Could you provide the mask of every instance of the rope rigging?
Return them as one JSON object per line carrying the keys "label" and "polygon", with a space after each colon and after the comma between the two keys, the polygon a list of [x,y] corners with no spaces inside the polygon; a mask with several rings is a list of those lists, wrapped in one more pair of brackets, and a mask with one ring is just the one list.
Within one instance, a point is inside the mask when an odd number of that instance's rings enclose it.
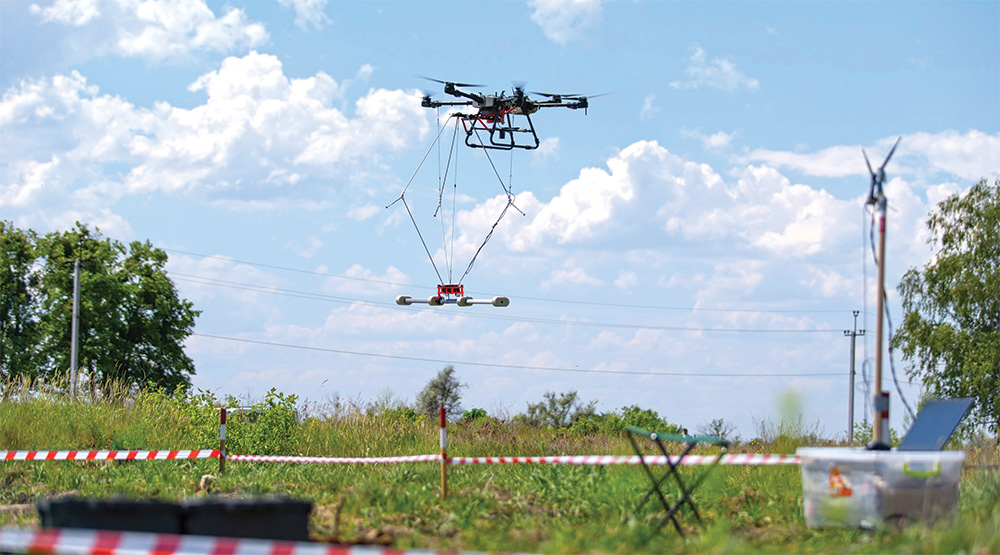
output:
{"label": "rope rigging", "polygon": [[[387,210],[399,201],[404,206],[424,250],[439,281],[438,296],[428,300],[429,304],[452,302],[465,306],[469,304],[484,304],[465,297],[462,283],[472,270],[479,256],[496,231],[497,227],[512,207],[520,214],[525,215],[515,204],[516,197],[511,186],[513,175],[513,155],[511,158],[507,182],[502,177],[488,149],[484,147],[483,151],[502,190],[507,202],[474,253],[464,271],[458,278],[454,280],[455,251],[457,238],[458,152],[461,148],[458,131],[464,117],[460,114],[450,114],[447,119],[455,119],[448,154],[443,167],[441,161],[441,139],[447,124],[441,125],[438,117],[439,129],[431,144],[402,190],[398,198],[386,206]],[[444,267],[444,275],[438,266],[407,198],[407,193],[430,154],[436,147],[438,151],[438,187],[437,204],[432,217],[440,219]],[[446,190],[449,186],[449,177],[451,190],[451,209],[450,218],[445,212]],[[485,145],[477,129],[465,129],[467,137],[473,133],[480,144]],[[498,297],[490,302],[496,306],[506,306],[509,301],[504,297]],[[396,300],[400,304],[410,304],[400,301],[411,297],[401,296]]]}

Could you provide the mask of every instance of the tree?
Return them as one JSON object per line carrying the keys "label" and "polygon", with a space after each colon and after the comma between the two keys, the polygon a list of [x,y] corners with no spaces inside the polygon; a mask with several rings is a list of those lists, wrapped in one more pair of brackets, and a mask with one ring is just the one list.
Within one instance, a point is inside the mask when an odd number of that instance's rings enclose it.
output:
{"label": "tree", "polygon": [[734,424],[726,423],[724,419],[719,418],[717,419],[713,419],[698,426],[698,433],[703,435],[717,437],[724,440],[729,440],[736,428]]}
{"label": "tree", "polygon": [[985,178],[963,195],[954,195],[941,202],[928,218],[927,226],[931,234],[929,243],[937,247],[936,255],[921,269],[912,268],[905,273],[899,286],[904,312],[903,322],[892,341],[893,346],[901,348],[911,377],[920,377],[929,392],[942,397],[974,397],[975,403],[970,418],[976,426],[992,423],[1000,433],[1000,178],[991,186]]}
{"label": "tree", "polygon": [[37,276],[33,271],[35,234],[29,230],[25,231],[15,228],[11,222],[0,221],[0,383],[13,376],[33,377],[36,370],[35,349],[39,339],[39,330],[35,295],[38,283]]}
{"label": "tree", "polygon": [[459,382],[452,365],[448,365],[439,372],[435,378],[431,379],[417,397],[417,410],[421,413],[432,417],[438,414],[440,407],[444,407],[448,416],[452,417],[462,415],[462,410],[460,401],[461,397],[460,391],[467,385]]}
{"label": "tree", "polygon": [[536,426],[551,426],[557,428],[568,427],[581,417],[594,415],[597,402],[593,401],[587,404],[582,404],[578,399],[578,394],[575,390],[557,395],[553,392],[545,393],[542,401],[534,404],[529,404],[526,416],[528,422]]}
{"label": "tree", "polygon": [[[195,371],[193,361],[183,352],[183,342],[193,331],[194,321],[199,313],[188,301],[181,299],[165,272],[166,254],[149,243],[133,242],[128,245],[102,237],[99,231],[78,223],[71,231],[50,233],[40,238],[5,225],[0,236],[0,248],[6,261],[16,258],[10,253],[19,253],[20,268],[29,268],[24,275],[13,270],[0,270],[4,295],[4,308],[8,304],[6,292],[28,289],[29,295],[23,302],[30,309],[5,310],[0,315],[6,322],[14,320],[7,314],[27,310],[34,330],[5,323],[0,345],[13,344],[27,336],[35,338],[27,351],[31,353],[30,365],[21,361],[8,364],[6,371],[13,375],[48,378],[65,376],[70,366],[70,356],[74,261],[80,260],[80,297],[79,362],[87,379],[96,384],[114,380],[137,386],[159,384],[169,391],[190,385],[190,377]],[[25,251],[24,241],[29,239],[35,244]]]}

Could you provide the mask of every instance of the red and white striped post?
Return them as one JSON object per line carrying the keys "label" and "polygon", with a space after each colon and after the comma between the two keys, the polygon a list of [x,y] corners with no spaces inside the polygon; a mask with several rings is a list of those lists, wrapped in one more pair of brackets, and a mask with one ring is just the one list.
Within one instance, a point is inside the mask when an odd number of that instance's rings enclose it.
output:
{"label": "red and white striped post", "polygon": [[444,407],[440,407],[439,411],[440,423],[440,437],[441,459],[441,491],[442,499],[447,498],[447,475],[446,470],[448,462],[446,451],[447,442],[446,423],[446,411]]}
{"label": "red and white striped post", "polygon": [[220,437],[219,470],[220,474],[224,472],[226,455],[225,449],[226,427],[226,408],[222,406],[220,414]]}

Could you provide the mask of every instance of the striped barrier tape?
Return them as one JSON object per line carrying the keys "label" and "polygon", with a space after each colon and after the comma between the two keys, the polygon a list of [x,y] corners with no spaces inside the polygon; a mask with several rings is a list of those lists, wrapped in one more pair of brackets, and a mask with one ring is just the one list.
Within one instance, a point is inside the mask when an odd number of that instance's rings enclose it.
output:
{"label": "striped barrier tape", "polygon": [[[170,460],[219,458],[220,450],[117,451],[113,450],[87,451],[64,450],[60,451],[0,451],[0,461],[49,461]],[[446,464],[455,465],[484,464],[559,464],[582,465],[639,465],[639,456],[576,455],[570,456],[508,457],[446,457]],[[419,462],[435,462],[444,459],[440,454],[383,457],[325,457],[258,455],[227,455],[225,460],[236,462],[254,462],[336,464],[365,464]],[[750,454],[722,455],[721,465],[800,465],[799,457],[794,455]],[[717,456],[689,455],[684,457],[672,456],[670,463],[676,465],[709,465],[714,463]],[[648,465],[664,466],[668,464],[665,456],[645,456],[644,460]]]}
{"label": "striped barrier tape", "polygon": [[208,459],[220,457],[220,450],[165,450],[143,451],[95,450],[88,451],[78,450],[22,450],[18,451],[0,451],[0,461],[71,461],[146,460]]}
{"label": "striped barrier tape", "polygon": [[226,461],[249,462],[280,462],[334,464],[371,463],[429,462],[441,460],[441,455],[436,454],[416,455],[406,456],[361,458],[351,457],[323,457],[289,456],[251,455],[226,455]]}
{"label": "striped barrier tape", "polygon": [[[620,456],[587,455],[583,456],[550,456],[528,457],[453,457],[449,459],[449,464],[559,464],[582,465],[639,465],[641,460],[638,456]],[[800,465],[800,457],[792,455],[745,454],[736,454],[732,455],[723,455],[719,465]],[[717,456],[688,455],[682,458],[678,456],[670,456],[670,464],[687,466],[708,465],[716,463]],[[644,456],[642,459],[647,465],[664,466],[668,464],[667,458],[662,456]]]}
{"label": "striped barrier tape", "polygon": [[[454,465],[487,464],[559,464],[582,465],[637,465],[641,463],[638,456],[583,455],[579,456],[500,457],[450,457],[446,459],[447,464]],[[260,462],[323,463],[328,464],[422,462],[430,462],[443,460],[440,454],[363,458],[287,456],[247,455],[227,455],[227,461]],[[723,455],[720,464],[725,465],[795,465],[800,464],[799,456],[793,455],[745,454]],[[714,463],[717,456],[688,455],[682,458],[675,456],[670,457],[670,463],[676,465],[709,465]],[[642,459],[649,465],[664,466],[668,464],[665,456],[647,456]]]}
{"label": "striped barrier tape", "polygon": [[62,554],[141,555],[204,555],[227,554],[286,555],[404,555],[408,553],[435,553],[423,551],[404,551],[388,547],[356,546],[342,546],[318,543],[235,538],[220,538],[205,536],[181,535],[77,529],[25,529],[0,527],[0,553]]}

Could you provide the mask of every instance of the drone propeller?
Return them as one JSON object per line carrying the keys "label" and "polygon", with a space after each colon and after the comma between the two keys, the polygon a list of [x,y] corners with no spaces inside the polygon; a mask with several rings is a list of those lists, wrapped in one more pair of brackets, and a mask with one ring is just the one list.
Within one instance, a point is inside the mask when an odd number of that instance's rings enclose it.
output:
{"label": "drone propeller", "polygon": [[555,102],[562,102],[564,99],[575,100],[580,97],[580,95],[574,94],[568,94],[548,93],[534,91],[530,93],[547,97],[551,99]]}
{"label": "drone propeller", "polygon": [[872,169],[870,162],[864,149],[862,148],[863,155],[865,159],[868,170],[871,176],[871,183],[870,192],[868,200],[868,204],[873,204],[882,193],[882,189],[886,177],[884,169],[898,146],[902,137],[900,136],[895,143],[882,164],[877,171]]}
{"label": "drone propeller", "polygon": [[463,83],[446,81],[424,76],[419,76],[420,78],[435,82],[446,85],[450,85],[458,87],[467,87],[478,88],[483,87],[486,85]]}

